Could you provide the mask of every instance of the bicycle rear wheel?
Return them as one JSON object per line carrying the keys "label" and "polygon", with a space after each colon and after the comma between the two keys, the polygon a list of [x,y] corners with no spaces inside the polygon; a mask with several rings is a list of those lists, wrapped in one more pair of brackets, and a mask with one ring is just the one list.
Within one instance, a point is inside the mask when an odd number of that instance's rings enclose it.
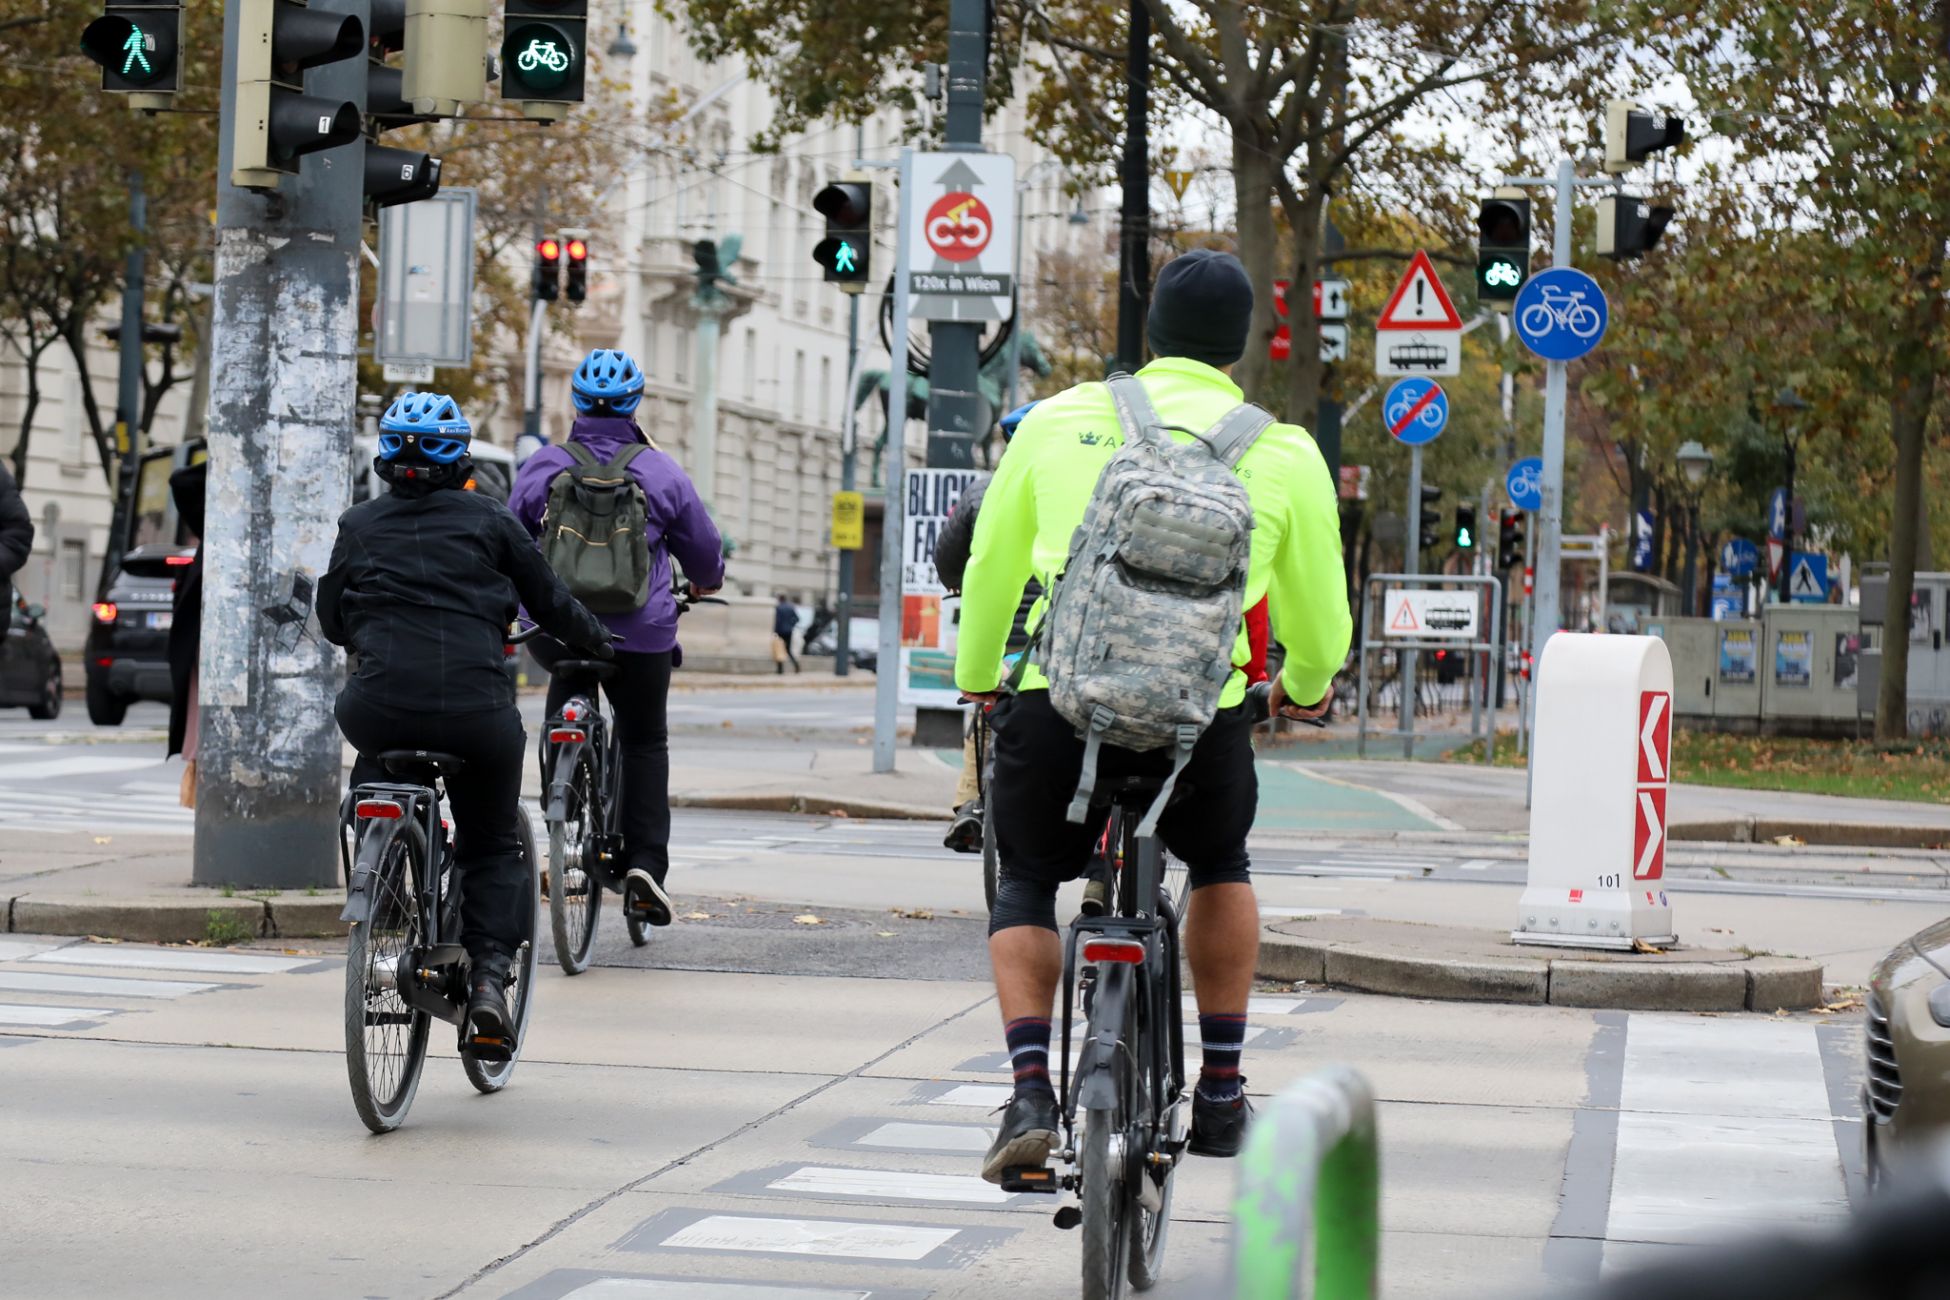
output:
{"label": "bicycle rear wheel", "polygon": [[550,823],[549,876],[552,932],[557,960],[566,974],[576,975],[587,969],[601,910],[603,886],[593,863],[588,860],[597,823],[594,801],[594,770],[585,755],[577,764],[563,821]]}
{"label": "bicycle rear wheel", "polygon": [[1116,1076],[1117,1105],[1109,1109],[1079,1112],[1084,1129],[1078,1170],[1082,1184],[1082,1300],[1115,1300],[1124,1294],[1127,1271],[1135,1251],[1132,1230],[1136,1198],[1128,1175],[1130,1070],[1127,1053],[1120,1052],[1112,1068]]}
{"label": "bicycle rear wheel", "polygon": [[[1173,1167],[1166,1165],[1160,1178],[1144,1159],[1145,1153],[1136,1149],[1136,1138],[1151,1131],[1150,1123],[1168,1124],[1161,1094],[1165,1082],[1155,1077],[1147,1059],[1132,1070],[1135,1085],[1132,1133],[1134,1169],[1129,1179],[1132,1191],[1129,1254],[1129,1279],[1134,1289],[1143,1291],[1155,1286],[1161,1275],[1169,1230],[1175,1178]],[[1153,1026],[1142,995],[1135,1015],[1141,1029],[1133,1044],[1143,1059],[1142,1045],[1153,1040],[1150,1035],[1170,1033],[1169,1026]],[[1145,1206],[1142,1194],[1145,1190],[1140,1180],[1149,1180],[1155,1190],[1156,1209]]]}
{"label": "bicycle rear wheel", "polygon": [[512,984],[506,989],[515,1035],[515,1051],[507,1061],[488,1061],[465,1055],[461,1058],[468,1081],[481,1093],[494,1093],[506,1086],[525,1043],[533,1004],[538,964],[538,928],[536,875],[539,869],[535,843],[527,816],[523,809],[520,833],[522,854],[528,878],[520,896],[524,900],[520,944],[511,967]]}
{"label": "bicycle rear wheel", "polygon": [[373,900],[369,920],[353,924],[349,932],[344,1009],[348,1077],[355,1109],[364,1124],[374,1133],[390,1132],[402,1122],[416,1093],[427,1050],[430,1016],[409,1006],[400,995],[399,984],[423,935],[416,882],[424,878],[425,840],[419,824],[400,828],[366,886]]}

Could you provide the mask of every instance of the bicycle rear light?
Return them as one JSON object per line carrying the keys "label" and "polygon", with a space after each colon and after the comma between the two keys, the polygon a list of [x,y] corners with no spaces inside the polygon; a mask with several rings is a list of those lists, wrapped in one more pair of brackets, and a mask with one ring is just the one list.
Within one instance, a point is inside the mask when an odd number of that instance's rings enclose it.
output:
{"label": "bicycle rear light", "polygon": [[569,728],[555,728],[550,731],[548,736],[550,743],[571,743],[582,742],[587,739],[587,734],[584,730]]}
{"label": "bicycle rear light", "polygon": [[1100,937],[1086,940],[1083,946],[1084,961],[1091,963],[1113,962],[1131,964],[1141,963],[1145,955],[1145,945],[1140,941],[1128,939]]}
{"label": "bicycle rear light", "polygon": [[404,817],[404,808],[400,803],[389,800],[377,799],[360,800],[355,807],[355,817],[362,819],[372,819],[395,820]]}

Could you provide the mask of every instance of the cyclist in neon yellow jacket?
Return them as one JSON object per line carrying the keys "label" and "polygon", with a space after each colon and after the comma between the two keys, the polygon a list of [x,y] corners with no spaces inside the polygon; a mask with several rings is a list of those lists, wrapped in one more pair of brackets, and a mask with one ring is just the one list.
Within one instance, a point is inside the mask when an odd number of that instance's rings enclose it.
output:
{"label": "cyclist in neon yellow jacket", "polygon": [[[1002,877],[990,925],[991,958],[1017,1087],[982,1173],[995,1182],[1006,1168],[1042,1165],[1056,1141],[1057,1115],[1047,1068],[1051,1008],[1062,961],[1053,905],[1058,884],[1081,871],[1107,810],[1074,825],[1065,815],[1083,763],[1083,741],[1049,703],[1046,679],[1032,663],[1015,693],[995,710],[995,813]],[[1187,866],[1193,890],[1184,943],[1198,996],[1204,1059],[1196,1094],[1190,1151],[1223,1157],[1238,1153],[1249,1116],[1238,1066],[1260,929],[1245,846],[1258,799],[1242,670],[1251,655],[1243,621],[1231,657],[1234,673],[1179,785],[1186,791],[1159,822],[1165,845]],[[955,676],[963,693],[987,701],[999,690],[1004,646],[1018,599],[1032,576],[1048,589],[1063,564],[1103,467],[1124,441],[1106,385],[1087,382],[1041,402],[1022,423],[983,498],[964,584]],[[1271,700],[1275,710],[1293,717],[1320,717],[1352,639],[1335,487],[1313,438],[1297,425],[1274,423],[1236,466],[1256,519],[1243,603],[1249,608],[1268,596],[1273,633],[1287,654]],[[1155,360],[1137,375],[1165,425],[1206,431],[1243,400],[1227,371],[1244,354],[1252,289],[1236,257],[1202,250],[1174,259],[1158,277],[1147,327]],[[1105,747],[1102,770],[1108,776],[1169,771],[1169,754],[1136,754]]]}

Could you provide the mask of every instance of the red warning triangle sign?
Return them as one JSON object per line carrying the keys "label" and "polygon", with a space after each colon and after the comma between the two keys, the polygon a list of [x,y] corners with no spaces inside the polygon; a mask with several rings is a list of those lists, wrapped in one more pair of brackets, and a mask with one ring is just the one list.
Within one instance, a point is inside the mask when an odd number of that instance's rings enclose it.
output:
{"label": "red warning triangle sign", "polygon": [[1425,251],[1417,250],[1407,271],[1382,310],[1376,326],[1381,330],[1417,330],[1428,331],[1461,330],[1463,323]]}
{"label": "red warning triangle sign", "polygon": [[1420,632],[1422,628],[1416,617],[1412,602],[1404,594],[1389,624],[1389,630],[1393,632],[1410,633]]}

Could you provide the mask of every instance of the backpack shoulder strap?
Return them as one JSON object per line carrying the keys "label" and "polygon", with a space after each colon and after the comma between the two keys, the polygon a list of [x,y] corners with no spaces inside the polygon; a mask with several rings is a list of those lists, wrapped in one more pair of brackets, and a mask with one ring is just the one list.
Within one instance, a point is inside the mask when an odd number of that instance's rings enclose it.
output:
{"label": "backpack shoulder strap", "polygon": [[624,471],[638,455],[650,449],[643,444],[633,442],[622,449],[617,456],[607,463],[604,468],[609,470]]}
{"label": "backpack shoulder strap", "polygon": [[566,441],[561,445],[578,467],[591,468],[598,467],[600,464],[586,447],[572,439]]}
{"label": "backpack shoulder strap", "polygon": [[1273,416],[1254,404],[1241,402],[1209,429],[1203,439],[1215,457],[1229,469],[1234,469],[1259,436],[1274,422]]}
{"label": "backpack shoulder strap", "polygon": [[1141,382],[1128,373],[1118,372],[1108,377],[1106,383],[1114,402],[1127,443],[1155,441],[1165,436],[1161,431],[1161,422],[1155,408]]}

